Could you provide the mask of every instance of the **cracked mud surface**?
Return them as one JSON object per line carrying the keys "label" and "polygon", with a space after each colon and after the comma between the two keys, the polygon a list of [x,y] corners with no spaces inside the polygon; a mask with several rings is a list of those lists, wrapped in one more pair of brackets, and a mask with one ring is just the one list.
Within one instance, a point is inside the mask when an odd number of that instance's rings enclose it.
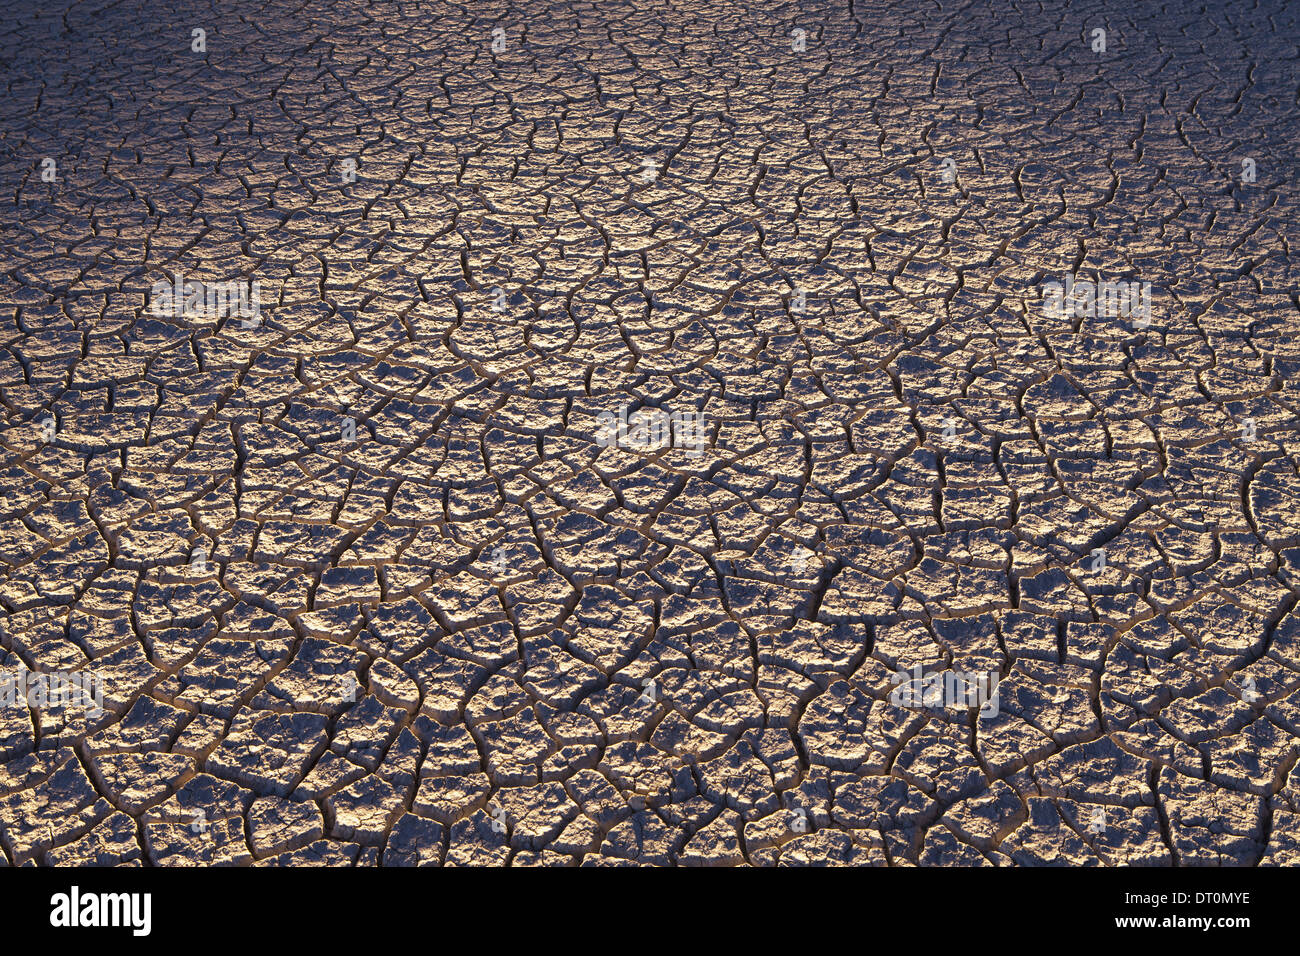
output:
{"label": "cracked mud surface", "polygon": [[[6,83],[0,115],[0,393],[4,406],[0,580],[0,671],[96,674],[103,710],[18,701],[0,709],[0,860],[8,864],[1256,865],[1300,862],[1300,793],[1293,778],[1300,727],[1299,303],[1295,293],[1297,8],[1274,2],[1200,14],[1146,1],[1041,12],[1038,5],[759,4],[650,1],[506,6],[337,2],[214,6],[181,17],[139,1],[16,13],[0,29]],[[1067,274],[1151,283],[1152,321],[1043,315],[1042,286]],[[260,281],[262,321],[154,312],[152,288],[177,270],[198,281]],[[897,671],[997,674],[997,714],[967,706],[898,706],[891,698]],[[701,448],[600,443],[600,416],[624,409],[701,412]],[[1107,52],[1090,50],[1087,30],[1108,30]]]}

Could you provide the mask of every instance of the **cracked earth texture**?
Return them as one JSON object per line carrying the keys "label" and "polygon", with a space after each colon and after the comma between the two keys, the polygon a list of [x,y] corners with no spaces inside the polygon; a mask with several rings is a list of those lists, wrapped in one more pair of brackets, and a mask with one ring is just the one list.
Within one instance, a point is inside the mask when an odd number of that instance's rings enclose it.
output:
{"label": "cracked earth texture", "polygon": [[[1300,629],[1296,585],[1300,567],[1300,308],[1295,293],[1297,7],[1275,2],[1181,11],[1176,4],[687,3],[255,3],[174,8],[127,0],[11,12],[0,29],[5,84],[0,115],[3,509],[0,531],[0,669],[84,674],[102,682],[102,710],[20,694],[0,711],[0,859],[9,864],[1269,865],[1300,862]],[[1071,274],[1151,283],[1152,320],[1043,314],[1043,284]],[[179,271],[195,281],[260,281],[261,319],[155,310],[155,283]],[[995,715],[962,703],[904,706],[891,699],[897,671],[996,674]],[[621,409],[701,412],[701,447],[601,441],[601,416]]]}

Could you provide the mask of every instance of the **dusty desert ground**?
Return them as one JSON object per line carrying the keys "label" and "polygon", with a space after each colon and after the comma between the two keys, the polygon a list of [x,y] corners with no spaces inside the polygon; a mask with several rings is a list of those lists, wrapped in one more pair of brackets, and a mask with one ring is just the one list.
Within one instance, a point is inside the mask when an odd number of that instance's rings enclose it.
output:
{"label": "dusty desert ground", "polygon": [[1300,616],[1300,301],[1296,293],[1298,9],[1294,4],[939,3],[616,0],[598,3],[268,2],[179,5],[99,0],[12,11],[0,26],[0,400],[0,682],[0,863],[11,865],[1268,865],[1300,862]]}

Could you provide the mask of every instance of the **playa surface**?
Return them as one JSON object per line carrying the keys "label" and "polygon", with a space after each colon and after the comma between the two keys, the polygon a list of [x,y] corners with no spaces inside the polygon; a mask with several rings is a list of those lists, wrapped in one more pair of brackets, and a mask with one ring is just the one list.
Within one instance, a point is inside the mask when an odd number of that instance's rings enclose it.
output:
{"label": "playa surface", "polygon": [[13,688],[0,713],[0,864],[643,865],[1250,865],[1300,862],[1300,795],[1292,778],[1300,729],[1300,305],[1297,295],[1297,5],[1058,4],[749,3],[215,3],[184,14],[125,0],[18,12],[0,27],[0,262],[0,674]]}

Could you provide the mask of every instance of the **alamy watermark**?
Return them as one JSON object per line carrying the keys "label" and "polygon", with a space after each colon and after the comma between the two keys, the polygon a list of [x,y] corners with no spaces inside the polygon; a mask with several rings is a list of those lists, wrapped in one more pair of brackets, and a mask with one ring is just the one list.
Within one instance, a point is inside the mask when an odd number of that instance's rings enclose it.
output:
{"label": "alamy watermark", "polygon": [[922,674],[922,666],[918,664],[913,667],[911,672],[901,669],[890,676],[891,683],[896,685],[890,696],[891,705],[905,708],[928,707],[934,708],[961,707],[979,707],[979,717],[984,718],[996,716],[999,712],[998,686],[1001,676],[995,672],[938,671],[927,674]]}
{"label": "alamy watermark", "polygon": [[97,673],[87,671],[38,673],[20,666],[18,670],[0,673],[0,708],[16,707],[23,700],[32,708],[84,708],[91,717],[97,718],[103,714],[103,684]]}
{"label": "alamy watermark", "polygon": [[601,447],[613,446],[640,451],[655,451],[668,447],[683,449],[693,458],[703,455],[706,443],[705,421],[702,413],[695,409],[666,411],[660,408],[644,408],[630,414],[627,406],[623,405],[615,412],[608,411],[599,413],[597,419],[601,426],[595,441]]}
{"label": "alamy watermark", "polygon": [[73,885],[67,893],[56,893],[50,897],[51,910],[49,920],[51,926],[57,928],[80,928],[123,927],[130,928],[135,937],[149,936],[151,931],[152,895],[147,892],[116,893],[104,892],[81,892],[79,886]]}
{"label": "alamy watermark", "polygon": [[1044,315],[1055,318],[1068,317],[1120,317],[1134,319],[1135,327],[1146,328],[1152,323],[1151,286],[1149,282],[1129,281],[1100,281],[1080,280],[1073,273],[1064,275],[1064,282],[1049,281],[1042,286]]}
{"label": "alamy watermark", "polygon": [[170,315],[177,319],[191,317],[219,319],[232,315],[242,318],[244,327],[253,327],[260,324],[260,280],[231,280],[219,282],[203,282],[186,279],[183,273],[175,272],[170,280],[161,279],[152,287],[150,304],[153,314],[160,318]]}

